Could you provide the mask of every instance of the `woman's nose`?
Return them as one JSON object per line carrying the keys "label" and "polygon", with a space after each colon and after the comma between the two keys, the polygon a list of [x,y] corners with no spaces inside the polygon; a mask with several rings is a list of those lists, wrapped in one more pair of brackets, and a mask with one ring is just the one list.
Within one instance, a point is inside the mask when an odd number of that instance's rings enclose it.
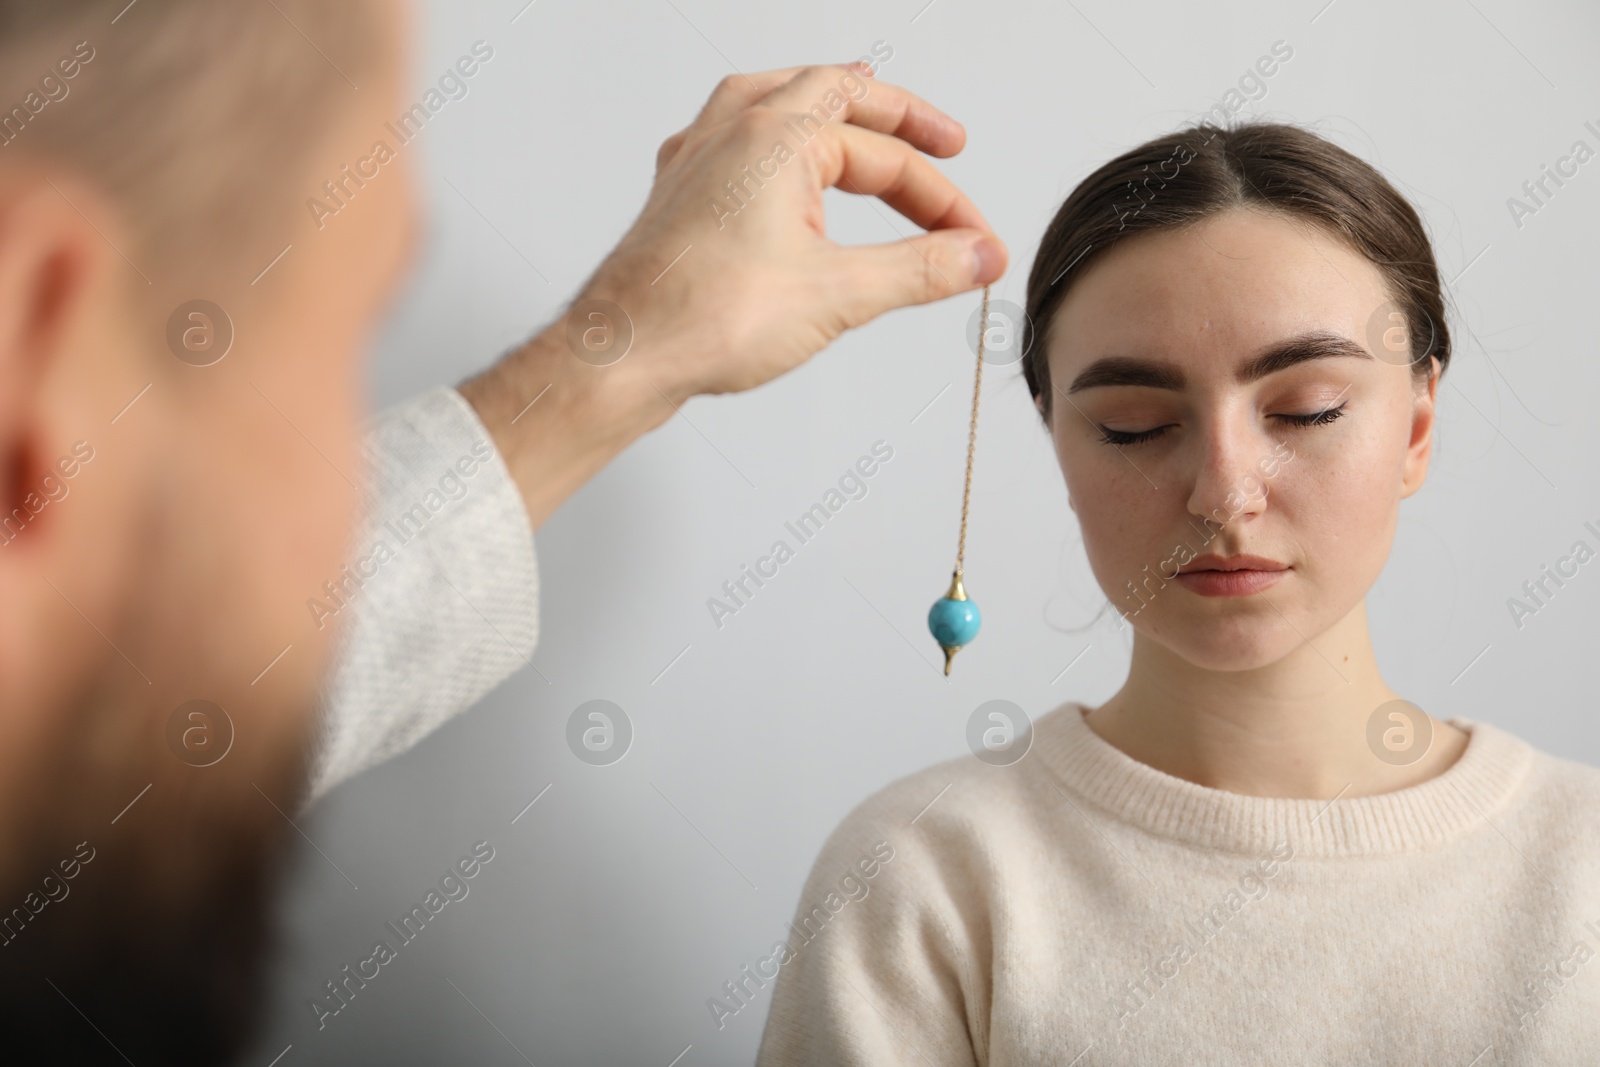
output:
{"label": "woman's nose", "polygon": [[1242,413],[1236,412],[1204,420],[1186,444],[1194,450],[1188,464],[1191,481],[1187,506],[1194,515],[1221,523],[1265,511],[1268,486],[1262,471],[1273,455],[1278,444],[1264,428]]}

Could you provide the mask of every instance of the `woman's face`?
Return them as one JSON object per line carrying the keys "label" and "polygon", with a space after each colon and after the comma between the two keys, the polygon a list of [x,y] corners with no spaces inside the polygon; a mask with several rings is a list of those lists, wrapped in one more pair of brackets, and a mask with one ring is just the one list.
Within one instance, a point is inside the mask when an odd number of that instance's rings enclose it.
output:
{"label": "woman's face", "polygon": [[[1391,548],[1400,500],[1418,489],[1427,471],[1437,377],[1416,387],[1382,275],[1368,260],[1319,228],[1262,211],[1237,208],[1187,228],[1149,232],[1124,241],[1090,264],[1058,308],[1047,353],[1052,385],[1052,434],[1093,572],[1109,600],[1139,632],[1207,670],[1241,670],[1271,664],[1348,616],[1377,578]],[[1272,560],[1245,564],[1281,573],[1181,575],[1242,553]]]}

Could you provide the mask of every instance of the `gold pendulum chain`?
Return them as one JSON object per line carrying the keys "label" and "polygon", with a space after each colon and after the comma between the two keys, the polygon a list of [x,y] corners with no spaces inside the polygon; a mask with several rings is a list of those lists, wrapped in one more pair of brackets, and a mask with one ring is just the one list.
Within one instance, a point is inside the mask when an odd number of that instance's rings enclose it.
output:
{"label": "gold pendulum chain", "polygon": [[945,653],[944,673],[949,676],[953,655],[977,636],[981,620],[976,604],[967,596],[963,582],[965,540],[968,518],[986,334],[988,325],[990,286],[984,285],[979,324],[975,374],[956,561],[948,592],[929,609],[928,627]]}
{"label": "gold pendulum chain", "polygon": [[979,322],[976,366],[969,432],[955,573],[961,576],[964,563],[964,552],[975,449],[975,439],[978,422],[979,403],[984,355],[984,344],[987,331],[990,287],[985,284]]}

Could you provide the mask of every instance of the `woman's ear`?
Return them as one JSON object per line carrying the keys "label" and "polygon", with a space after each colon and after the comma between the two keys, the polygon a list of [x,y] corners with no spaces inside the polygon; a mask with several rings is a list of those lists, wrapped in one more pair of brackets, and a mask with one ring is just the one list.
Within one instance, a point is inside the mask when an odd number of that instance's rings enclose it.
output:
{"label": "woman's ear", "polygon": [[1436,411],[1437,390],[1442,374],[1442,365],[1436,356],[1429,355],[1430,369],[1425,386],[1417,386],[1414,380],[1414,396],[1411,434],[1402,470],[1401,498],[1410,497],[1424,482],[1431,453]]}
{"label": "woman's ear", "polygon": [[[1053,436],[1054,430],[1051,416],[1046,414],[1044,402],[1045,393],[1041,392],[1033,397],[1033,403],[1036,410],[1044,422],[1046,430]],[[1068,495],[1069,508],[1075,513],[1076,508],[1069,488]]]}
{"label": "woman's ear", "polygon": [[1033,398],[1033,405],[1036,411],[1039,415],[1047,431],[1053,432],[1052,420],[1049,412],[1047,412],[1044,400],[1045,394],[1042,392]]}

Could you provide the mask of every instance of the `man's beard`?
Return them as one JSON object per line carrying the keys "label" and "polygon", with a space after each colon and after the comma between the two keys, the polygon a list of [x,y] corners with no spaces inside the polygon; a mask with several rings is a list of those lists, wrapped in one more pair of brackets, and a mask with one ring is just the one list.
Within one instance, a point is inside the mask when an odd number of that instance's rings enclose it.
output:
{"label": "man's beard", "polygon": [[12,793],[21,804],[5,814],[10,842],[0,868],[0,1042],[8,1062],[92,1064],[229,1063],[254,1034],[276,931],[272,905],[293,831],[287,819],[301,795],[305,773],[301,747],[282,725],[307,720],[262,706],[229,708],[238,734],[228,754],[214,766],[194,767],[171,751],[165,729],[171,710],[141,684],[136,690],[104,682],[126,666],[117,661],[53,717],[49,749],[31,762],[27,786]]}

